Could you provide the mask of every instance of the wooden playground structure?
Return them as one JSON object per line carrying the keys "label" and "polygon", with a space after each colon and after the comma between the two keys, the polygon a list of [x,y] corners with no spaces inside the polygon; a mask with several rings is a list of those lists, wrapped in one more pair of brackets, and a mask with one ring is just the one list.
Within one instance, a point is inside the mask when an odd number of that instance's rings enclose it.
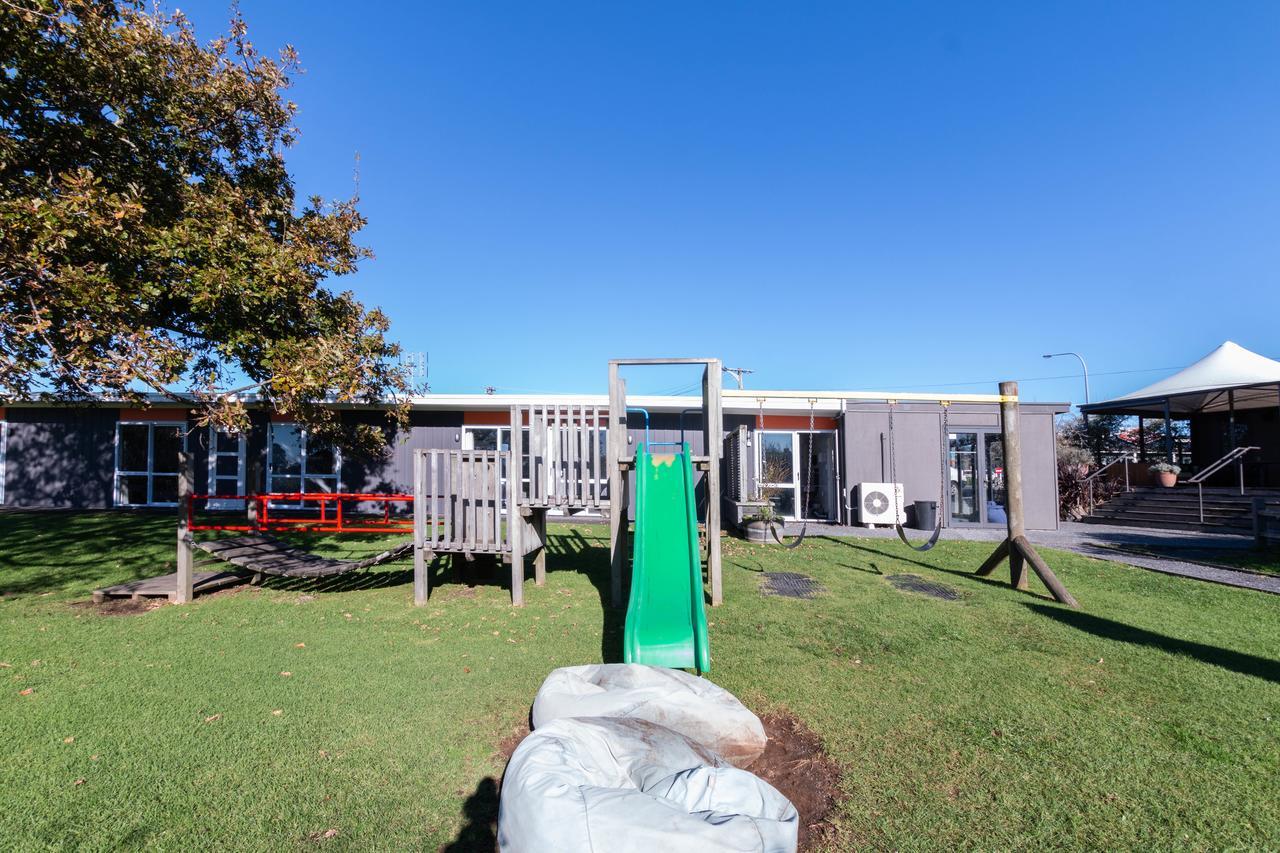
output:
{"label": "wooden playground structure", "polygon": [[627,439],[602,441],[603,436],[629,436],[627,396],[620,369],[627,366],[702,365],[702,432],[707,453],[692,460],[702,474],[707,496],[706,561],[712,605],[722,603],[720,544],[719,425],[722,421],[719,359],[622,359],[609,361],[609,405],[607,410],[585,405],[513,406],[510,411],[511,448],[504,450],[416,450],[414,458],[414,603],[425,604],[429,595],[429,565],[439,555],[493,555],[510,564],[512,603],[523,605],[526,558],[533,557],[535,585],[545,583],[548,515],[551,510],[608,512],[610,528],[612,606],[622,607],[628,551],[628,501],[635,458]]}
{"label": "wooden playground structure", "polygon": [[[412,494],[308,493],[241,495],[194,495],[192,459],[185,451],[180,455],[177,573],[97,590],[94,598],[164,596],[177,603],[189,602],[197,592],[264,577],[323,578],[382,564],[412,553],[414,604],[425,605],[430,593],[430,566],[439,555],[483,556],[509,565],[512,604],[523,605],[527,559],[533,558],[535,585],[545,583],[549,513],[584,511],[607,514],[610,531],[611,600],[614,607],[623,607],[629,557],[629,505],[635,461],[628,416],[649,413],[628,407],[624,368],[675,365],[702,366],[700,409],[704,454],[690,457],[694,471],[701,473],[707,503],[702,529],[704,580],[713,607],[723,602],[721,551],[721,455],[724,442],[720,360],[707,358],[611,359],[608,405],[513,405],[509,411],[510,447],[496,450],[417,449],[413,454]],[[1002,383],[1000,402],[1007,474],[1008,536],[976,573],[987,576],[1007,557],[1013,587],[1026,590],[1028,562],[1058,602],[1078,606],[1025,536],[1023,517],[1017,383]],[[361,561],[321,558],[272,534],[308,531],[330,533],[405,533],[413,538]],[[211,502],[243,502],[248,517],[243,523],[199,518],[194,507]],[[193,534],[206,531],[242,534],[197,540]],[[730,453],[730,476],[743,476]],[[210,570],[206,564],[223,563],[222,570]],[[197,565],[196,553],[201,551],[205,564]]]}

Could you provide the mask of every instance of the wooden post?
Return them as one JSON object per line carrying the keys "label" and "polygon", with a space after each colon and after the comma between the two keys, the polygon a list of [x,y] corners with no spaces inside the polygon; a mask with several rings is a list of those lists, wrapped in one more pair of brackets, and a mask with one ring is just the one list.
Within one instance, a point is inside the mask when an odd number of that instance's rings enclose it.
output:
{"label": "wooden post", "polygon": [[1025,535],[1023,494],[1022,490],[1020,436],[1017,383],[1010,381],[1000,383],[1002,432],[1004,455],[1006,498],[1007,536],[975,573],[980,576],[990,575],[1005,558],[1009,560],[1011,585],[1023,591],[1029,587],[1026,566],[1029,563],[1056,600],[1072,607],[1079,607],[1077,602],[1059,581]]}
{"label": "wooden post", "polygon": [[[414,503],[413,508],[414,528],[414,606],[422,606],[427,603],[429,595],[428,563],[426,545],[427,503],[427,479],[426,450],[414,450],[413,459],[413,485]],[[429,485],[434,490],[434,482]],[[433,517],[430,522],[436,522]]]}
{"label": "wooden post", "polygon": [[720,462],[722,448],[723,420],[721,404],[721,361],[712,359],[707,364],[703,380],[704,441],[709,462],[706,474],[707,498],[708,571],[711,587],[711,606],[719,606],[723,601],[722,570],[720,541],[721,519]]}
{"label": "wooden post", "polygon": [[534,563],[536,586],[544,586],[546,578],[547,531],[547,517],[548,511],[544,509],[537,509],[533,516],[532,526],[537,538],[538,547]]}
{"label": "wooden post", "polygon": [[611,361],[609,365],[608,459],[611,575],[611,590],[612,606],[617,608],[622,606],[623,575],[627,559],[627,546],[626,487],[619,462],[627,445],[628,428],[625,407],[625,380],[619,377],[619,365]]}
{"label": "wooden post", "polygon": [[194,556],[190,536],[188,516],[194,490],[194,469],[192,453],[184,450],[179,452],[176,586],[173,601],[179,604],[189,603],[194,598],[193,579],[193,570]]}

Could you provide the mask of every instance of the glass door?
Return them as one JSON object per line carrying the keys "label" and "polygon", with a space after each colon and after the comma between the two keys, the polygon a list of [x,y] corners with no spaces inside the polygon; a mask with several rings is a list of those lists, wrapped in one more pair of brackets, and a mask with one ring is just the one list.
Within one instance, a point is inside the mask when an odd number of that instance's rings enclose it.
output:
{"label": "glass door", "polygon": [[949,467],[948,512],[952,523],[965,524],[999,525],[1007,523],[1004,456],[1002,435],[995,431],[976,430],[950,433],[948,453]]}
{"label": "glass door", "polygon": [[983,458],[984,508],[986,524],[1007,524],[1007,516],[1005,509],[1007,499],[1004,460],[1003,435],[998,432],[985,432],[983,436],[984,449]]}
{"label": "glass door", "polygon": [[780,516],[787,519],[795,519],[797,510],[796,496],[798,489],[797,477],[799,452],[796,432],[772,432],[766,431],[757,433],[757,478],[762,495],[766,495]]}
{"label": "glass door", "polygon": [[819,431],[798,433],[800,466],[798,476],[801,493],[801,515],[803,520],[816,521],[831,521],[836,518],[838,498],[836,455],[836,433]]}
{"label": "glass door", "polygon": [[979,488],[978,432],[953,432],[949,434],[948,461],[949,473],[948,496],[948,511],[951,522],[963,524],[982,524],[982,516]]}

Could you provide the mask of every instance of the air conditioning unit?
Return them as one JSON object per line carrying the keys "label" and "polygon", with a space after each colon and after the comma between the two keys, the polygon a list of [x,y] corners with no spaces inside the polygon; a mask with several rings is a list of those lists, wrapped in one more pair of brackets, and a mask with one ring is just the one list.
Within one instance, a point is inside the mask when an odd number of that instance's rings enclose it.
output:
{"label": "air conditioning unit", "polygon": [[864,524],[893,525],[905,524],[903,486],[899,483],[879,483],[863,482],[858,485],[857,493],[858,499],[858,522]]}

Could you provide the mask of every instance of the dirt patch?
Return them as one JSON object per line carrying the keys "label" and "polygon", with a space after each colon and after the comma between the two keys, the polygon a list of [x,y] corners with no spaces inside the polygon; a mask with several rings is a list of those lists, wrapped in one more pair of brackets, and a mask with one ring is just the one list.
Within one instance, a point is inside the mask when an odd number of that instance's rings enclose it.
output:
{"label": "dirt patch", "polygon": [[504,770],[506,765],[519,745],[531,732],[528,722],[523,722],[505,738],[498,743],[495,754],[500,756]]}
{"label": "dirt patch", "polygon": [[803,851],[831,845],[835,839],[832,821],[840,796],[840,771],[823,749],[820,739],[799,720],[787,711],[761,716],[769,741],[764,753],[747,769],[771,784],[792,802],[800,816],[798,850]]}
{"label": "dirt patch", "polygon": [[142,614],[163,606],[169,602],[164,598],[109,598],[98,604],[91,600],[73,603],[71,607],[90,611],[99,615],[110,616],[128,616]]}

